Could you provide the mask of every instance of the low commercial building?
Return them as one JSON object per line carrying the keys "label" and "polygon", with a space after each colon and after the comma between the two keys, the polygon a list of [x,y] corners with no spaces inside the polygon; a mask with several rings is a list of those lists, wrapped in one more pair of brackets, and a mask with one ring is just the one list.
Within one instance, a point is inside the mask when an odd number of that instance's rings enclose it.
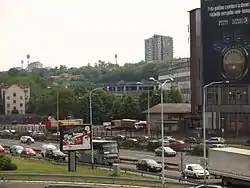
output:
{"label": "low commercial building", "polygon": [[[164,131],[166,135],[174,133],[183,133],[187,131],[185,120],[185,116],[189,115],[191,112],[191,104],[185,103],[164,103],[163,106],[163,115],[164,127]],[[161,104],[157,104],[159,105],[154,106],[149,109],[149,115],[150,113],[149,120],[147,115],[146,119],[147,117],[147,122],[149,122],[148,127],[149,125],[148,129],[150,129],[150,132],[161,132]],[[148,114],[148,110],[147,110],[142,113],[147,114]]]}

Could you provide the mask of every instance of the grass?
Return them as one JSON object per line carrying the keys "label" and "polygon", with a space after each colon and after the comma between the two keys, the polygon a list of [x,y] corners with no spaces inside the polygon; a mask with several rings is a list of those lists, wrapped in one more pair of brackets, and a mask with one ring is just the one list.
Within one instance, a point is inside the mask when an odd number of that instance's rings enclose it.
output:
{"label": "grass", "polygon": [[[8,178],[8,180],[18,180],[49,181],[53,181],[74,182],[97,183],[114,183],[126,185],[149,186],[144,183],[132,182],[125,182],[115,180],[115,178],[112,180],[99,180],[89,179],[89,180],[78,178],[62,177],[64,178],[44,177],[22,177],[17,174],[25,173],[30,174],[34,173],[45,174],[67,174],[71,175],[102,176],[113,176],[112,170],[105,170],[96,168],[92,170],[91,166],[77,166],[76,172],[68,172],[68,168],[67,164],[62,164],[58,165],[57,163],[53,162],[47,162],[49,161],[31,159],[16,157],[12,157],[12,163],[15,163],[18,167],[18,169],[14,171],[0,171],[3,175],[6,173],[16,173],[17,176]],[[148,179],[155,180],[156,178],[151,177],[147,177],[129,173],[121,172],[120,177],[128,178],[141,179]],[[183,186],[166,186],[169,188],[183,188]],[[151,186],[158,187],[152,184]]]}

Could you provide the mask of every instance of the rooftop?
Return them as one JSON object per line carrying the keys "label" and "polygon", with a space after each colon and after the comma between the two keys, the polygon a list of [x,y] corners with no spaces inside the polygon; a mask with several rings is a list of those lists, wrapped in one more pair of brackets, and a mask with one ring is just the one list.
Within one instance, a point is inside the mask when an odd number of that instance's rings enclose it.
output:
{"label": "rooftop", "polygon": [[[187,103],[164,103],[163,106],[163,113],[168,114],[173,114],[177,113],[182,114],[191,113],[191,104]],[[161,104],[157,104],[159,105],[154,106],[149,109],[149,114],[150,113],[154,113],[156,114],[161,113]],[[147,113],[148,111],[148,110],[147,110],[142,113]]]}

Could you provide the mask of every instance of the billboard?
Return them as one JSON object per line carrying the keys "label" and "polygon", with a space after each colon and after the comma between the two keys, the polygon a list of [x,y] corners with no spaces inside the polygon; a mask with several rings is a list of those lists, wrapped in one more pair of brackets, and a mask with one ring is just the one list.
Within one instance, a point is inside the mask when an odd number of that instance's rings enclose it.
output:
{"label": "billboard", "polygon": [[60,147],[61,151],[70,151],[87,150],[91,149],[91,144],[92,140],[91,135],[91,125],[87,124],[70,124],[66,123],[66,124],[61,123],[60,126]]}
{"label": "billboard", "polygon": [[204,85],[216,81],[227,80],[234,83],[249,84],[250,80],[249,66],[250,66],[249,58],[250,48],[250,0],[201,0],[201,19],[202,27],[201,25],[202,33],[203,65],[203,77]]}

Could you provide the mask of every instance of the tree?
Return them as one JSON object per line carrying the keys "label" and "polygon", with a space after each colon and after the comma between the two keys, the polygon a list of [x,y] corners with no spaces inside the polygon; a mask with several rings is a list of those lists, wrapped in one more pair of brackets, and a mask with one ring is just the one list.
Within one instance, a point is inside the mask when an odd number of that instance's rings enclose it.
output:
{"label": "tree", "polygon": [[138,105],[134,98],[132,98],[132,97],[128,95],[123,98],[123,103],[122,107],[124,108],[120,109],[123,113],[122,112],[122,117],[124,118],[137,119],[139,110],[138,107]]}
{"label": "tree", "polygon": [[182,103],[183,101],[182,96],[178,88],[177,88],[172,85],[170,89],[170,91],[169,89],[166,93],[167,97],[164,98],[166,99],[165,102],[168,103]]}

